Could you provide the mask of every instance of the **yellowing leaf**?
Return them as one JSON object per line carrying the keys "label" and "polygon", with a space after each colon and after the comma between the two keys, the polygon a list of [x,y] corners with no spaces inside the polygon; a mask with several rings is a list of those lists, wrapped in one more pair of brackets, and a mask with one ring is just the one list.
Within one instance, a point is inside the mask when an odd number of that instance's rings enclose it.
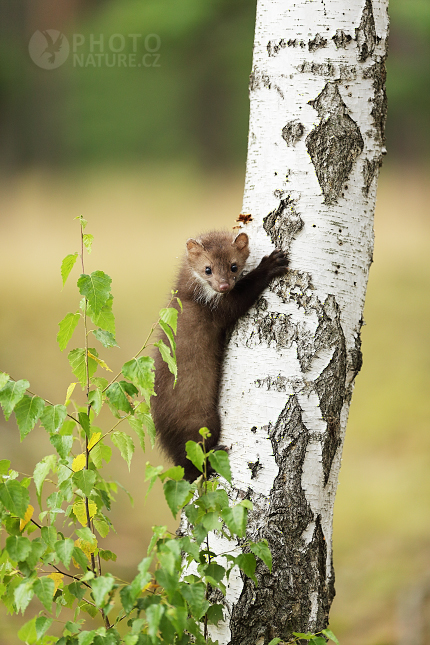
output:
{"label": "yellowing leaf", "polygon": [[53,573],[52,573],[48,576],[47,577],[51,578],[54,582],[55,586],[54,593],[54,595],[60,585],[64,577],[63,574],[55,572]]}
{"label": "yellowing leaf", "polygon": [[70,398],[72,395],[76,385],[78,384],[76,382],[70,384],[67,390],[65,402],[66,407],[69,402]]}
{"label": "yellowing leaf", "polygon": [[99,440],[101,436],[101,432],[95,432],[91,437],[91,438],[88,444],[88,451],[92,449],[97,443]]}
{"label": "yellowing leaf", "polygon": [[28,506],[23,519],[20,519],[20,530],[21,532],[30,521],[32,517],[34,510],[33,506],[32,505],[28,505]]}
{"label": "yellowing leaf", "polygon": [[75,457],[72,464],[72,471],[74,472],[78,472],[84,469],[84,468],[86,464],[86,457],[85,453],[82,453]]}
{"label": "yellowing leaf", "polygon": [[146,591],[155,592],[156,592],[159,587],[158,583],[154,580],[152,580],[142,588],[142,593]]}
{"label": "yellowing leaf", "polygon": [[[87,526],[87,517],[85,504],[84,500],[81,499],[76,501],[73,505],[73,511],[76,517],[82,526]],[[88,500],[88,504],[90,519],[94,517],[97,511],[97,505],[92,500]]]}
{"label": "yellowing leaf", "polygon": [[88,350],[88,357],[96,361],[100,366],[108,371],[112,371],[103,360],[95,356],[90,352]]}
{"label": "yellowing leaf", "polygon": [[91,560],[91,556],[95,551],[97,547],[97,540],[92,543],[82,539],[83,538],[80,538],[75,541],[75,546],[79,547],[84,553],[87,556],[88,560]]}

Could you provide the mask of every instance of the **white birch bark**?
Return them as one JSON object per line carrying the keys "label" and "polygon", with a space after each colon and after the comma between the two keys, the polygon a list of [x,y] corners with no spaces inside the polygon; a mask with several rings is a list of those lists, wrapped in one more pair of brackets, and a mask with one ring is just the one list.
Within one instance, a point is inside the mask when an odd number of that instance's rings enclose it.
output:
{"label": "white birch bark", "polygon": [[[229,446],[233,473],[232,499],[250,498],[254,505],[248,529],[249,539],[267,538],[273,554],[272,576],[261,562],[257,567],[258,587],[238,574],[231,578],[225,603],[226,622],[210,632],[223,645],[261,645],[278,636],[288,640],[291,632],[324,629],[334,594],[334,574],[332,564],[332,519],[343,441],[354,379],[361,366],[360,332],[367,279],[373,251],[373,220],[378,172],[384,150],[386,103],[384,82],[388,24],[388,0],[258,0],[253,65],[250,87],[251,110],[247,169],[243,213],[252,215],[252,221],[244,227],[251,238],[250,270],[276,246],[290,253],[290,270],[286,277],[276,279],[247,316],[240,320],[229,342],[221,391],[222,443]],[[219,553],[224,547],[215,536],[210,546]]]}

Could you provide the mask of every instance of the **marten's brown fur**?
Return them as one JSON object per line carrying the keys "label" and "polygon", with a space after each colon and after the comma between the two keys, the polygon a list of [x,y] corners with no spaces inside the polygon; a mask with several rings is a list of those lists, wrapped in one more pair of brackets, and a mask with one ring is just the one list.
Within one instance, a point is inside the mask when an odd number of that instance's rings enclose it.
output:
{"label": "marten's brown fur", "polygon": [[205,234],[196,239],[189,239],[186,244],[187,250],[175,286],[183,306],[183,312],[179,314],[176,341],[176,352],[178,376],[176,385],[173,389],[173,376],[157,352],[155,360],[156,366],[155,389],[157,396],[152,398],[151,405],[158,438],[162,446],[175,463],[184,467],[186,480],[192,481],[201,474],[186,457],[185,444],[188,440],[200,441],[199,428],[208,427],[212,435],[206,443],[207,451],[218,446],[221,431],[218,403],[221,369],[225,346],[226,331],[251,307],[273,277],[284,274],[288,263],[286,255],[278,250],[263,258],[257,268],[244,276],[240,277],[249,254],[249,243],[247,234],[241,232],[235,236],[228,232],[213,231]]}

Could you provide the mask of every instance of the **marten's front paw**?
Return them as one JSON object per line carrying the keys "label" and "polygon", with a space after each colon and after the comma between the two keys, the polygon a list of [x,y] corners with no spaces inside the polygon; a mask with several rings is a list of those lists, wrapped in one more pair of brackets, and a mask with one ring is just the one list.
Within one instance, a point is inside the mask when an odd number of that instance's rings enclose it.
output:
{"label": "marten's front paw", "polygon": [[288,267],[289,262],[287,254],[283,250],[275,249],[269,256],[265,256],[261,261],[261,265],[267,273],[271,278],[277,276],[285,274]]}

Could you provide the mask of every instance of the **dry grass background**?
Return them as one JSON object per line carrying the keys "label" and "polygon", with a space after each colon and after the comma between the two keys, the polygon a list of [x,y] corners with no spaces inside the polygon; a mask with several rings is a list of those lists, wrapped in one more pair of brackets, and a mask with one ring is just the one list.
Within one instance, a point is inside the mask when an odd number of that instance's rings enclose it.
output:
{"label": "dry grass background", "polygon": [[[397,607],[399,594],[430,575],[430,322],[430,212],[430,183],[424,170],[382,169],[376,215],[375,262],[371,270],[363,333],[364,366],[357,380],[351,411],[335,508],[334,553],[337,595],[332,608],[332,627],[343,645],[398,645]],[[101,268],[111,276],[119,347],[103,354],[114,372],[135,353],[168,294],[185,238],[213,227],[231,227],[241,208],[243,177],[206,177],[186,168],[151,169],[140,168],[128,171],[109,170],[62,174],[30,172],[0,182],[1,213],[0,218],[0,369],[30,381],[33,390],[51,400],[61,402],[71,378],[66,353],[61,354],[55,341],[59,321],[79,304],[72,274],[62,292],[59,267],[63,256],[79,249],[78,225],[72,219],[81,214],[90,221],[87,231],[95,235],[94,249],[85,266],[88,272]],[[130,576],[146,547],[151,525],[167,523],[174,527],[158,493],[144,504],[143,467],[146,460],[159,464],[160,455],[136,451],[130,474],[119,456],[106,469],[130,490],[136,502],[132,509],[124,492],[119,492],[115,523],[118,533],[109,535],[104,544],[119,554],[117,572],[124,577]],[[15,469],[28,473],[51,447],[42,430],[34,430],[21,445],[14,425],[0,420],[0,458],[10,458]],[[18,620],[0,609],[0,644],[15,645]]]}

